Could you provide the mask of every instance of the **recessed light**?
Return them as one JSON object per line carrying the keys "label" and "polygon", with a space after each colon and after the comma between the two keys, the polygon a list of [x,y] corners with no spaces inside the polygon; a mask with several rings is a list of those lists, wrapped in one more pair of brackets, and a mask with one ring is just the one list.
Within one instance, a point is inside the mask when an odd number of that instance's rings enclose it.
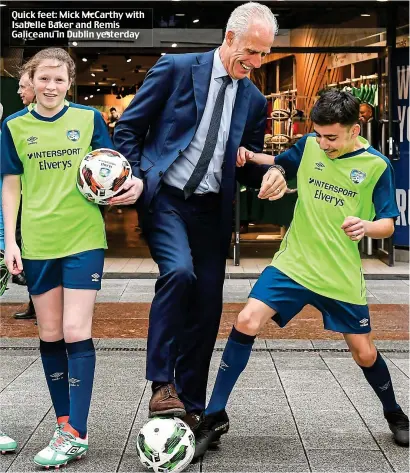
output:
{"label": "recessed light", "polygon": [[369,17],[372,15],[368,14],[361,14],[362,17]]}
{"label": "recessed light", "polygon": [[72,44],[73,47],[74,45],[74,47],[78,45],[78,44],[75,40]]}
{"label": "recessed light", "polygon": [[116,85],[116,83],[113,83],[112,86],[115,87]]}
{"label": "recessed light", "polygon": [[181,17],[185,16],[185,13],[179,13],[175,14],[175,16]]}
{"label": "recessed light", "polygon": [[160,56],[163,56],[167,54],[164,52],[160,54],[162,55]]}
{"label": "recessed light", "polygon": [[91,76],[94,77],[97,75],[95,73],[91,73]]}
{"label": "recessed light", "polygon": [[126,62],[129,63],[132,61],[131,57],[126,56],[128,57],[126,57]]}
{"label": "recessed light", "polygon": [[95,96],[91,95],[90,94],[90,98],[93,98]]}
{"label": "recessed light", "polygon": [[193,23],[197,23],[201,20],[198,19],[195,19],[194,18]]}
{"label": "recessed light", "polygon": [[95,90],[97,91],[98,92],[102,89],[99,88]]}
{"label": "recessed light", "polygon": [[5,4],[0,4],[0,7],[4,7],[8,5]]}
{"label": "recessed light", "polygon": [[85,57],[83,57],[82,60],[83,62],[87,62],[87,58]]}
{"label": "recessed light", "polygon": [[177,47],[177,43],[174,43],[171,45],[173,48]]}
{"label": "recessed light", "polygon": [[386,2],[390,0],[388,0],[376,0],[379,2]]}
{"label": "recessed light", "polygon": [[84,100],[88,100],[88,97],[84,97]]}

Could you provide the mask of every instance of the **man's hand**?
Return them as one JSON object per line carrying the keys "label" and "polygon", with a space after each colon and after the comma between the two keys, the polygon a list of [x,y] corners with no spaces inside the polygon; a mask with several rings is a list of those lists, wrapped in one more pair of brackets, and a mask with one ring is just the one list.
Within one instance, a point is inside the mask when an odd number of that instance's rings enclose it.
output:
{"label": "man's hand", "polygon": [[20,250],[17,244],[15,242],[11,244],[6,244],[6,249],[4,257],[6,265],[10,274],[14,275],[18,275],[23,271],[23,267]]}
{"label": "man's hand", "polygon": [[349,216],[345,218],[341,228],[349,238],[353,241],[359,241],[365,236],[366,230],[365,226],[365,222],[357,217]]}
{"label": "man's hand", "polygon": [[245,162],[250,161],[254,158],[254,153],[248,150],[244,147],[240,147],[238,150],[237,154],[236,165],[238,167],[242,167],[247,163]]}
{"label": "man's hand", "polygon": [[286,193],[287,187],[286,181],[284,177],[281,172],[277,169],[273,168],[266,173],[263,178],[261,187],[257,198],[264,199],[268,199],[272,201],[280,199]]}
{"label": "man's hand", "polygon": [[143,181],[140,179],[133,176],[131,180],[125,183],[123,188],[126,192],[113,198],[109,200],[109,205],[129,205],[133,204],[137,201],[141,194],[143,190]]}

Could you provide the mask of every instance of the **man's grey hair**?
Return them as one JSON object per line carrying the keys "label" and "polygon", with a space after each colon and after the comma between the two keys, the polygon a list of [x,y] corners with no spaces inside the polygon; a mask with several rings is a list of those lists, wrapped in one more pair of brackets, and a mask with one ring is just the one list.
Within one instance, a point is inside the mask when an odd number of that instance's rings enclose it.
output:
{"label": "man's grey hair", "polygon": [[278,31],[278,23],[270,8],[259,3],[253,2],[248,2],[237,7],[231,14],[227,23],[226,31],[231,31],[235,33],[235,36],[239,36],[243,35],[254,21],[261,21],[272,27],[273,34],[276,35]]}

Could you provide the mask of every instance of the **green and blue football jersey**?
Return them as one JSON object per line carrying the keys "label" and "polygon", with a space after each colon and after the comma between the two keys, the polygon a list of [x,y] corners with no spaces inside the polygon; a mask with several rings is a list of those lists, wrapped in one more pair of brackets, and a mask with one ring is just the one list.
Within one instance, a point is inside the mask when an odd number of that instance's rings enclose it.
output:
{"label": "green and blue football jersey", "polygon": [[3,123],[1,141],[1,175],[12,174],[21,176],[22,190],[22,256],[27,259],[45,259],[58,258],[93,249],[107,248],[104,223],[98,206],[86,200],[77,189],[76,182],[79,165],[83,157],[92,149],[113,147],[104,121],[100,113],[92,108],[65,102],[64,108],[57,114],[50,118],[39,115],[31,106],[7,118]]}
{"label": "green and blue football jersey", "polygon": [[295,207],[293,220],[271,264],[303,286],[318,294],[341,301],[362,305],[366,304],[366,291],[358,245],[358,241],[352,241],[341,228],[346,217],[353,216],[369,221],[385,218],[396,218],[399,214],[395,198],[393,170],[389,160],[371,147],[365,139],[359,137],[363,145],[362,149],[331,160],[320,148],[313,133],[300,139],[293,147],[275,158],[275,163],[281,165],[285,170],[289,179],[297,175],[298,199]]}

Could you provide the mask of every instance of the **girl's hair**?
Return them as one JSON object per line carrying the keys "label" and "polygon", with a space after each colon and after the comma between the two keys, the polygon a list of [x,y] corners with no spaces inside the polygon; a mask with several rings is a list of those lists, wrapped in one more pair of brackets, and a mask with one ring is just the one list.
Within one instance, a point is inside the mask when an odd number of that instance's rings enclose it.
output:
{"label": "girl's hair", "polygon": [[65,63],[67,68],[69,80],[74,82],[75,76],[75,64],[73,60],[69,54],[64,49],[58,48],[48,48],[40,51],[31,58],[29,60],[21,69],[21,74],[28,73],[31,80],[33,79],[36,70],[42,61],[50,59],[58,61],[58,65],[55,67],[58,67]]}

